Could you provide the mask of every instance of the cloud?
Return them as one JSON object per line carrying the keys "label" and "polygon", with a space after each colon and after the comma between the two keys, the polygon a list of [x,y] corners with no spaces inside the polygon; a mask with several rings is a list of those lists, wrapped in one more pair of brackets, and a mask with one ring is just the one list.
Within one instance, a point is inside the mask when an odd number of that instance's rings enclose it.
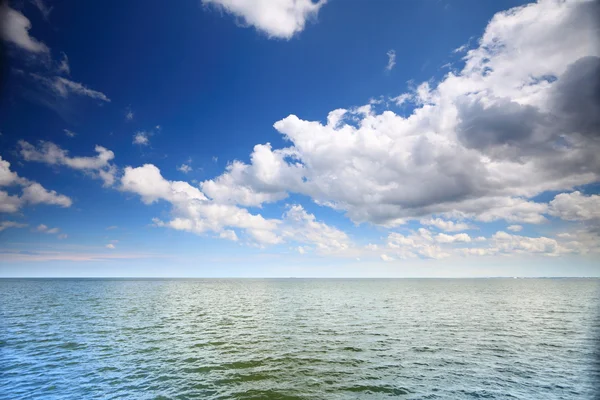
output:
{"label": "cloud", "polygon": [[181,164],[181,165],[177,167],[177,171],[178,170],[186,174],[192,171],[192,167],[190,165],[186,164]]}
{"label": "cloud", "polygon": [[402,259],[413,258],[440,259],[449,257],[452,255],[437,244],[429,229],[421,228],[415,231],[412,231],[409,235],[405,235],[395,232],[390,233],[387,238],[386,248],[388,248],[388,252],[392,252],[395,256]]}
{"label": "cloud", "polygon": [[319,9],[327,2],[324,0],[315,1],[311,0],[201,0],[204,5],[213,5],[231,14],[240,19],[243,24],[247,26],[253,26],[259,31],[265,33],[268,37],[273,38],[289,39],[303,30],[308,20],[317,16]]}
{"label": "cloud", "polygon": [[68,57],[63,51],[62,56],[62,58],[57,68],[57,72],[63,74],[70,75],[70,67]]}
{"label": "cloud", "polygon": [[201,183],[201,187],[204,193],[217,202],[231,204],[239,204],[245,206],[257,206],[266,202],[275,202],[288,197],[282,182],[301,184],[300,165],[289,165],[284,159],[294,155],[286,149],[272,151],[271,145],[267,143],[266,145],[256,145],[251,156],[252,163],[248,165],[236,160],[227,166],[227,172],[213,180],[208,180]]}
{"label": "cloud", "polygon": [[267,219],[260,215],[251,213],[243,208],[209,199],[198,189],[182,181],[170,181],[165,179],[158,168],[150,163],[136,168],[126,167],[122,176],[120,190],[139,194],[143,203],[150,204],[161,200],[169,202],[172,206],[172,218],[169,222],[154,218],[154,225],[201,234],[214,231],[222,238],[236,241],[240,239],[237,232],[241,232],[246,243],[261,247],[286,243],[299,243],[305,245],[305,249],[313,248],[319,254],[340,254],[354,246],[344,232],[317,220],[315,216],[306,212],[301,205],[290,205],[281,219]]}
{"label": "cloud", "polygon": [[75,137],[76,135],[76,133],[67,129],[64,129],[65,134],[69,137]]}
{"label": "cloud", "polygon": [[47,22],[49,19],[50,14],[53,9],[53,6],[48,7],[48,5],[42,0],[31,0],[31,1],[38,9],[41,13],[43,17]]}
{"label": "cloud", "polygon": [[114,249],[117,247],[114,244],[110,243],[105,246],[105,247],[109,249]]}
{"label": "cloud", "polygon": [[385,254],[381,254],[380,256],[381,260],[385,261],[386,262],[394,261],[394,258],[389,256]]}
{"label": "cloud", "polygon": [[471,239],[469,235],[465,233],[461,233],[453,235],[448,235],[443,233],[439,233],[439,234],[435,236],[435,241],[439,243],[467,243],[471,242]]}
{"label": "cloud", "polygon": [[56,237],[60,240],[63,240],[68,238],[68,235],[63,233],[61,234],[60,234]]}
{"label": "cloud", "polygon": [[31,22],[20,12],[11,8],[3,2],[0,6],[0,36],[3,40],[11,43],[23,50],[34,53],[48,53],[49,51],[48,47],[43,43],[30,36],[29,31],[31,28]]}
{"label": "cloud", "polygon": [[550,202],[549,214],[568,221],[577,221],[600,220],[600,195],[589,195],[587,196],[578,191],[570,193],[563,193],[556,195],[554,199]]}
{"label": "cloud", "polygon": [[132,121],[134,118],[134,114],[132,110],[128,107],[125,115],[125,119],[128,121]]}
{"label": "cloud", "polygon": [[[274,149],[268,144],[254,146],[249,163],[234,161],[221,176],[202,183],[202,190],[215,201],[253,207],[280,200],[292,193],[308,196],[319,204],[343,211],[356,223],[366,222],[386,226],[394,226],[412,219],[427,219],[434,215],[445,218],[471,219],[482,222],[504,220],[514,223],[545,223],[549,205],[531,200],[545,191],[561,191],[600,180],[600,142],[593,136],[597,113],[579,112],[568,104],[600,103],[590,90],[581,90],[582,82],[594,83],[593,75],[600,56],[597,23],[591,15],[597,15],[599,4],[590,1],[574,2],[542,1],[495,14],[476,47],[465,52],[463,70],[448,73],[439,83],[423,82],[401,100],[414,103],[414,111],[406,117],[389,110],[377,114],[370,105],[349,109],[337,109],[330,112],[326,123],[302,119],[292,114],[274,124],[275,129],[289,142],[289,147]],[[583,110],[596,110],[594,105]]]}
{"label": "cloud", "polygon": [[388,56],[388,62],[385,69],[388,71],[391,71],[394,67],[396,63],[396,53],[394,49],[390,50],[385,54]]}
{"label": "cloud", "polygon": [[439,218],[430,218],[426,219],[421,219],[420,222],[422,225],[433,226],[441,230],[449,232],[462,231],[467,230],[472,228],[469,225],[465,223],[446,220]]}
{"label": "cloud", "polygon": [[[36,232],[44,233],[49,234],[59,234],[60,231],[59,228],[50,228],[43,224],[39,224],[35,229]],[[61,239],[68,237],[64,234],[62,234],[57,236]]]}
{"label": "cloud", "polygon": [[520,225],[511,225],[507,227],[508,230],[514,232],[519,232],[524,228]]}
{"label": "cloud", "polygon": [[133,139],[133,144],[145,146],[149,145],[149,135],[148,133],[143,131],[139,131],[134,134]]}
{"label": "cloud", "polygon": [[10,228],[23,228],[28,226],[27,224],[19,223],[18,223],[14,221],[0,221],[0,232]]}
{"label": "cloud", "polygon": [[67,208],[72,205],[72,200],[67,196],[59,194],[53,190],[48,190],[38,183],[32,183],[23,188],[23,193],[20,200],[30,204],[44,204],[55,205]]}
{"label": "cloud", "polygon": [[83,96],[102,101],[107,102],[111,101],[104,93],[90,89],[80,83],[72,81],[60,76],[48,77],[35,73],[30,73],[31,77],[45,86],[55,95],[63,98],[67,98],[71,95]]}
{"label": "cloud", "polygon": [[94,157],[70,157],[68,152],[51,142],[40,141],[38,148],[23,140],[19,140],[18,145],[20,148],[20,153],[24,160],[29,161],[41,162],[51,165],[62,165],[76,170],[80,170],[90,174],[94,177],[100,178],[104,182],[104,186],[111,186],[114,182],[117,169],[115,165],[110,162],[114,159],[114,153],[110,150],[98,145],[95,146],[95,150],[98,154]]}
{"label": "cloud", "polygon": [[0,187],[18,186],[22,187],[22,191],[21,195],[10,195],[5,191],[0,191],[0,212],[13,213],[18,211],[23,205],[30,204],[30,205],[41,204],[57,205],[63,207],[71,207],[72,201],[69,197],[59,194],[53,190],[47,190],[39,183],[20,177],[14,172],[10,170],[10,163],[0,157]]}
{"label": "cloud", "polygon": [[5,262],[36,262],[59,261],[85,262],[92,261],[99,261],[121,259],[134,259],[155,258],[163,256],[159,254],[127,253],[116,253],[112,252],[108,253],[83,253],[60,251],[40,251],[29,253],[10,251],[4,251],[0,250],[0,263]]}

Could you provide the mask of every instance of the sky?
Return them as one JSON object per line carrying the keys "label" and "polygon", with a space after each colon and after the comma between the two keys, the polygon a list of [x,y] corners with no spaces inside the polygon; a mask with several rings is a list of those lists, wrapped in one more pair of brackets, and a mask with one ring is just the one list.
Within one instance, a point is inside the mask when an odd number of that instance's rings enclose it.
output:
{"label": "sky", "polygon": [[600,82],[599,3],[594,1],[499,1],[435,0],[413,1],[272,0],[106,1],[102,2],[23,0],[0,5],[0,37],[3,48],[0,102],[0,277],[397,277],[600,276]]}

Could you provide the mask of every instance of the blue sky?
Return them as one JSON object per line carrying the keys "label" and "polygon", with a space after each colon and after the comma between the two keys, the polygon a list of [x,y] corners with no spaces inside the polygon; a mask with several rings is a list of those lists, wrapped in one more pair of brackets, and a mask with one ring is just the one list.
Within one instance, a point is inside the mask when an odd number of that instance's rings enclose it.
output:
{"label": "blue sky", "polygon": [[599,101],[593,90],[600,62],[594,2],[449,1],[391,2],[205,0],[178,2],[90,2],[33,0],[7,3],[0,11],[6,58],[0,116],[0,276],[599,276],[600,226]]}

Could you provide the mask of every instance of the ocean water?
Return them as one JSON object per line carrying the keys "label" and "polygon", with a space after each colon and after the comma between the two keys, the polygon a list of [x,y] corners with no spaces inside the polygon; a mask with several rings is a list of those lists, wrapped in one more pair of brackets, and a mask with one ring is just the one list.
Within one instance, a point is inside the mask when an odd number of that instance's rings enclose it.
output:
{"label": "ocean water", "polygon": [[123,280],[61,279],[17,280],[0,279],[0,399],[476,399],[595,399],[600,372],[598,367],[600,279],[422,279],[357,280],[295,279]]}

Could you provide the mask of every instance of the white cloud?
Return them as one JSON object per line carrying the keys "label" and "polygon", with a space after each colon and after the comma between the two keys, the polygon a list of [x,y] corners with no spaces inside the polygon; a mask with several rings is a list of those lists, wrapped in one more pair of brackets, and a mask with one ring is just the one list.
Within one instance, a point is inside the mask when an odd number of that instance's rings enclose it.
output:
{"label": "white cloud", "polygon": [[69,137],[75,137],[76,135],[76,133],[67,129],[64,129],[65,134]]}
{"label": "white cloud", "polygon": [[390,50],[385,54],[388,56],[388,62],[385,69],[388,71],[391,71],[394,67],[396,63],[396,53],[394,49]]}
{"label": "white cloud", "polygon": [[225,230],[221,232],[220,232],[219,236],[220,238],[238,242],[238,239],[237,234],[232,230]]}
{"label": "white cloud", "polygon": [[98,155],[94,157],[70,157],[67,151],[54,144],[55,143],[40,141],[38,148],[23,140],[19,140],[18,144],[20,148],[20,155],[27,161],[32,161],[45,163],[51,165],[63,165],[76,170],[80,170],[88,173],[103,180],[105,186],[110,186],[114,183],[115,175],[117,171],[116,166],[110,163],[114,158],[113,152],[99,145],[95,145],[95,150]]}
{"label": "white cloud", "polygon": [[461,233],[453,235],[443,234],[445,233],[439,233],[439,234],[435,236],[435,240],[439,243],[459,243],[457,242],[467,243],[471,242],[471,239],[469,235],[465,233]]}
{"label": "white cloud", "polygon": [[159,169],[150,163],[138,168],[126,167],[121,182],[121,190],[136,193],[141,196],[142,201],[147,204],[162,200],[171,203],[173,218],[169,221],[154,219],[155,225],[200,234],[216,232],[220,237],[231,240],[237,240],[238,236],[233,229],[240,230],[248,243],[260,246],[273,245],[285,243],[299,243],[305,245],[305,249],[313,248],[319,254],[343,254],[353,246],[348,236],[343,232],[322,222],[316,220],[315,216],[306,212],[301,205],[291,205],[281,219],[266,219],[260,215],[251,214],[248,210],[226,203],[222,203],[209,199],[198,189],[182,181],[171,181],[164,179]]}
{"label": "white cloud", "polygon": [[399,233],[393,232],[388,235],[386,246],[395,256],[402,259],[419,257],[423,258],[438,259],[450,257],[450,253],[442,248],[436,241],[429,230],[424,228],[412,232],[408,235],[403,235]]}
{"label": "white cloud", "polygon": [[268,144],[255,146],[249,163],[234,161],[223,175],[202,183],[202,190],[217,202],[253,206],[280,200],[293,193],[309,196],[319,204],[343,211],[356,223],[368,222],[385,226],[393,226],[411,219],[429,219],[433,215],[486,222],[504,220],[514,223],[543,223],[549,205],[530,200],[536,195],[551,190],[566,190],[600,180],[600,143],[594,139],[595,109],[585,103],[599,103],[587,87],[596,79],[593,71],[600,63],[596,21],[592,17],[598,9],[597,3],[541,1],[499,13],[491,20],[477,46],[466,53],[463,70],[448,73],[440,83],[425,82],[415,87],[411,96],[404,96],[402,101],[412,101],[416,107],[407,118],[390,111],[376,114],[370,104],[349,110],[337,109],[330,113],[325,124],[291,115],[275,123],[274,127],[291,145],[285,149],[274,149]]}
{"label": "white cloud", "polygon": [[19,177],[16,173],[10,170],[10,163],[0,157],[0,187],[7,186],[18,186],[22,187],[22,195],[10,195],[5,191],[0,191],[0,212],[11,213],[17,212],[23,205],[30,204],[42,204],[57,205],[63,207],[70,207],[73,201],[67,196],[59,194],[53,190],[48,190],[38,183],[24,178]]}
{"label": "white cloud", "polygon": [[53,190],[48,190],[38,183],[32,183],[23,188],[23,193],[20,200],[30,204],[44,204],[55,205],[63,207],[70,207],[72,204],[72,200],[67,196],[59,194]]}
{"label": "white cloud", "polygon": [[469,225],[465,223],[446,220],[439,218],[430,218],[426,219],[421,219],[420,222],[423,225],[434,226],[439,229],[448,232],[462,231],[466,230],[471,229]]}
{"label": "white cloud", "polygon": [[202,0],[203,4],[216,6],[240,19],[244,25],[250,25],[272,38],[276,38],[289,39],[303,30],[308,20],[316,17],[320,8],[325,4],[326,0],[320,0],[316,2],[309,0]]}
{"label": "white cloud", "polygon": [[386,261],[384,262],[394,261],[394,258],[389,256],[385,254],[381,254],[380,256],[381,260]]}
{"label": "white cloud", "polygon": [[133,144],[145,146],[149,145],[149,137],[148,133],[143,131],[139,131],[134,134],[133,139]]}
{"label": "white cloud", "polygon": [[49,20],[49,16],[52,10],[53,10],[53,6],[49,6],[42,0],[31,0],[32,3],[38,8],[42,15],[45,20]]}
{"label": "white cloud", "polygon": [[31,28],[31,22],[20,12],[11,8],[3,2],[0,6],[0,36],[3,40],[11,43],[24,50],[35,53],[48,53],[49,51],[48,47],[43,43],[30,36],[29,31]]}
{"label": "white cloud", "polygon": [[583,221],[596,219],[600,220],[600,195],[589,195],[587,196],[578,191],[570,193],[563,193],[556,195],[554,199],[550,202],[549,214],[560,218],[564,220],[573,221]]}
{"label": "white cloud", "polygon": [[30,73],[30,76],[41,83],[49,89],[56,95],[63,98],[67,98],[71,95],[83,96],[102,101],[107,102],[111,101],[104,93],[90,89],[85,86],[81,83],[70,80],[60,76],[48,77],[34,73]]}
{"label": "white cloud", "polygon": [[178,170],[186,174],[192,171],[192,167],[188,164],[186,164],[184,163],[177,167],[177,171]]}
{"label": "white cloud", "polygon": [[61,234],[60,234],[56,237],[60,240],[63,240],[68,238],[68,235],[63,233]]}
{"label": "white cloud", "polygon": [[[49,228],[47,225],[43,224],[39,224],[35,229],[35,231],[42,233],[51,234],[59,234],[60,231],[59,228]],[[58,237],[61,238],[62,240],[62,237]],[[61,236],[63,235],[58,235]]]}
{"label": "white cloud", "polygon": [[507,227],[508,230],[514,232],[519,232],[524,228],[520,225],[511,225]]}
{"label": "white cloud", "polygon": [[132,121],[134,118],[134,113],[131,108],[132,107],[127,107],[125,117],[127,121]]}
{"label": "white cloud", "polygon": [[114,249],[117,247],[114,244],[110,243],[105,246],[105,247],[109,249]]}
{"label": "white cloud", "polygon": [[70,67],[68,57],[63,51],[62,56],[62,58],[57,68],[57,72],[62,74],[69,75],[70,75]]}
{"label": "white cloud", "polygon": [[17,212],[20,208],[22,204],[21,200],[18,196],[14,195],[10,195],[5,191],[0,191],[0,212],[5,213],[12,213]]}
{"label": "white cloud", "polygon": [[14,221],[0,221],[0,232],[10,228],[20,228],[27,227],[27,224],[19,223],[18,223]]}

